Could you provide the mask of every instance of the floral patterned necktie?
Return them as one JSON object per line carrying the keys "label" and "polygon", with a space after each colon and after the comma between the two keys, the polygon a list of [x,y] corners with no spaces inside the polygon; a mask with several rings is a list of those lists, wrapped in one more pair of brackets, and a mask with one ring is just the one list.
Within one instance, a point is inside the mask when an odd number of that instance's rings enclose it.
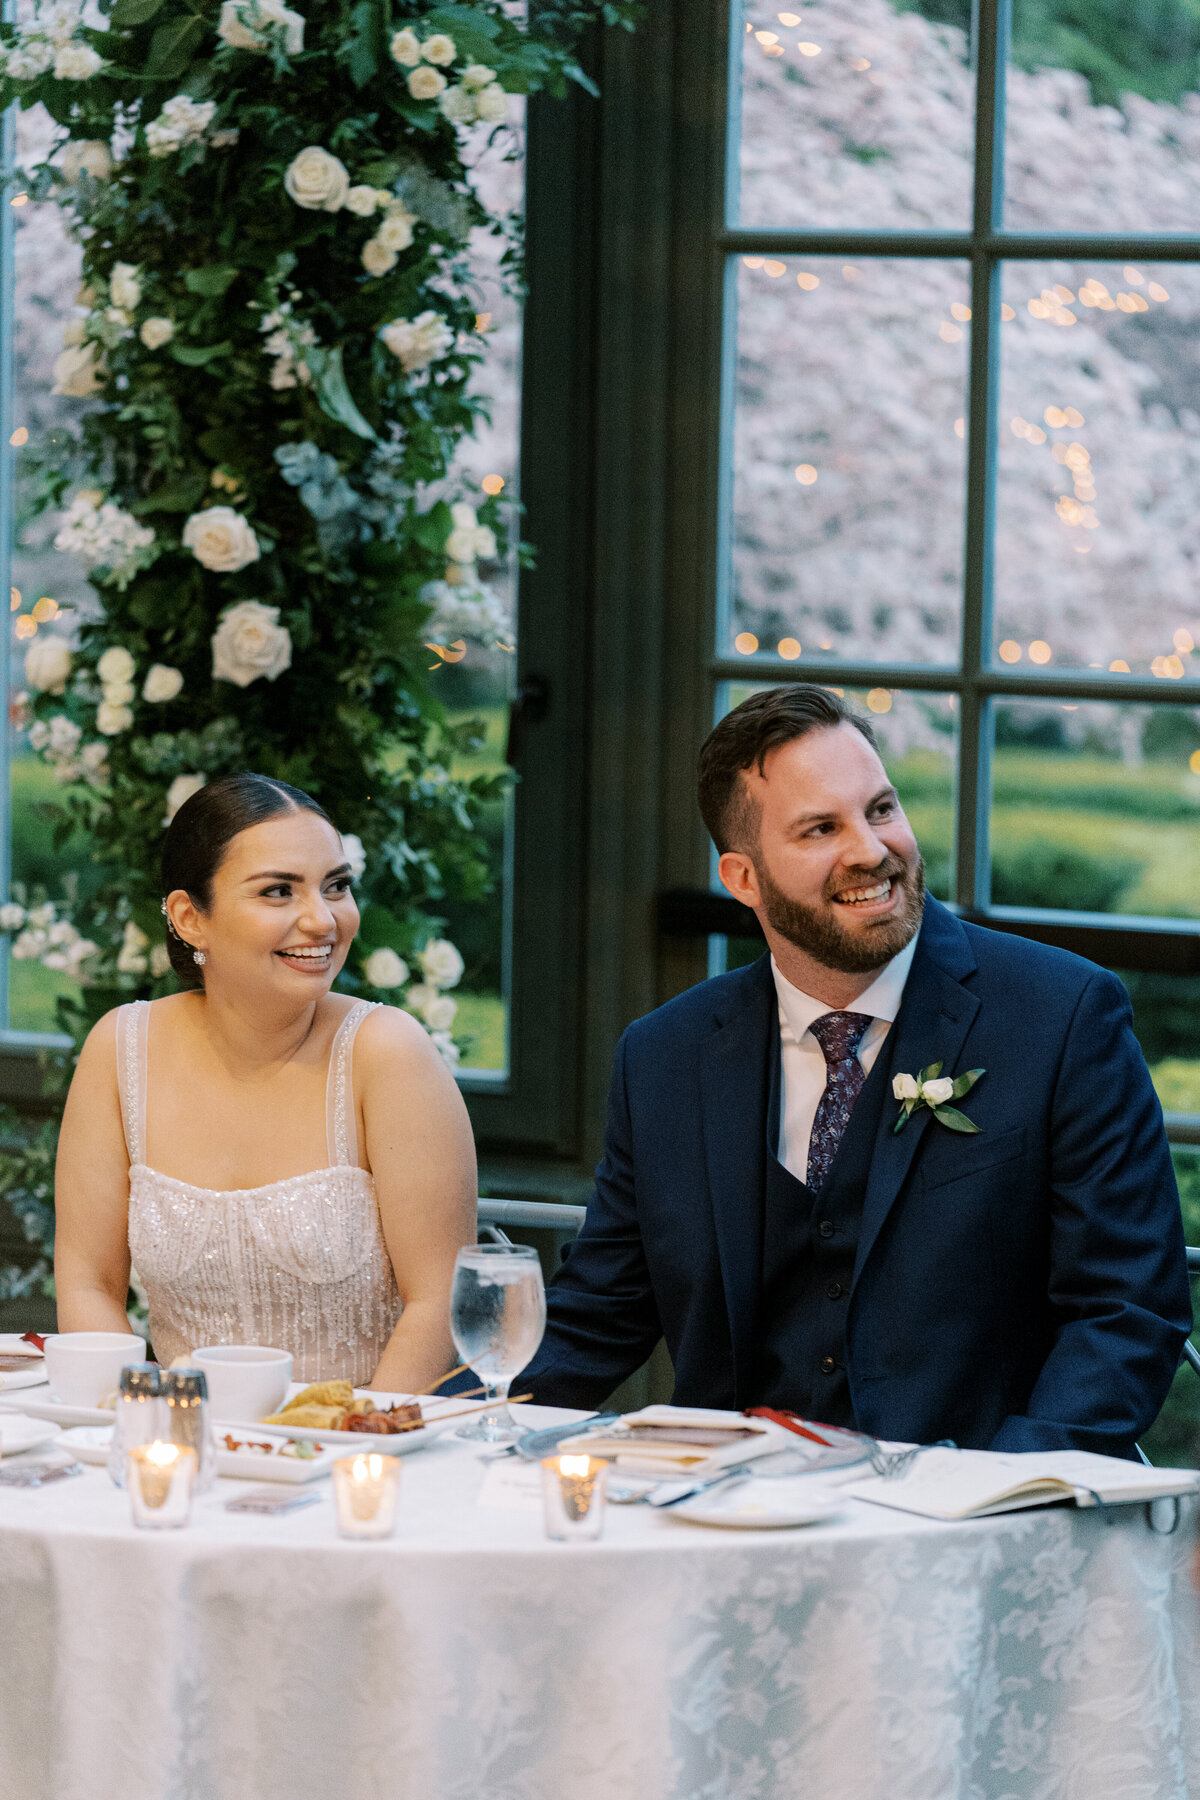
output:
{"label": "floral patterned necktie", "polygon": [[865,1083],[866,1075],[857,1054],[859,1045],[867,1029],[873,1021],[870,1015],[836,1011],[817,1018],[809,1028],[822,1049],[826,1062],[826,1085],[815,1114],[808,1151],[807,1185],[817,1193],[824,1186],[856,1101]]}

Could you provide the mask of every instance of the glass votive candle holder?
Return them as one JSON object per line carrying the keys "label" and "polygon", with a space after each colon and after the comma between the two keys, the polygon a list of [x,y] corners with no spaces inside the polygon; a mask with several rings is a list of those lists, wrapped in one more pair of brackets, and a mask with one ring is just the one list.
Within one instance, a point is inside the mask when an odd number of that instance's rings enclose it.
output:
{"label": "glass votive candle holder", "polygon": [[183,1527],[189,1520],[197,1470],[197,1458],[194,1450],[159,1440],[152,1443],[133,1447],[129,1450],[126,1467],[126,1485],[129,1493],[134,1526],[147,1529],[168,1529]]}
{"label": "glass votive candle holder", "polygon": [[557,1541],[598,1540],[603,1530],[606,1493],[607,1461],[581,1454],[577,1455],[564,1454],[542,1460],[542,1490],[546,1536]]}
{"label": "glass votive candle holder", "polygon": [[374,1452],[336,1460],[332,1469],[338,1530],[341,1537],[357,1539],[382,1539],[392,1535],[395,1527],[400,1475],[400,1467],[398,1458]]}

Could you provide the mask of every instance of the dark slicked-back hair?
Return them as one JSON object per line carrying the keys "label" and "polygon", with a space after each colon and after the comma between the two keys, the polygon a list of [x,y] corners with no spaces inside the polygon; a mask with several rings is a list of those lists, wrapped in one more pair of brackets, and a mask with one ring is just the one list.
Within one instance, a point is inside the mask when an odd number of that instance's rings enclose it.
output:
{"label": "dark slicked-back hair", "polygon": [[701,747],[698,765],[698,799],[704,822],[719,852],[749,848],[757,843],[759,831],[758,809],[741,780],[741,774],[755,766],[762,775],[766,756],[774,749],[816,730],[850,724],[876,749],[877,741],[871,726],[845,700],[826,688],[806,684],[781,687],[752,694],[718,723]]}
{"label": "dark slicked-back hair", "polygon": [[[288,783],[251,772],[222,776],[206,784],[180,807],[166,833],[161,854],[162,896],[182,888],[203,912],[211,907],[213,879],[233,838],[242,831],[275,817],[302,811],[311,812],[330,823],[327,812],[310,795]],[[190,948],[168,928],[167,947],[173,969],[182,987],[203,988],[203,979]]]}

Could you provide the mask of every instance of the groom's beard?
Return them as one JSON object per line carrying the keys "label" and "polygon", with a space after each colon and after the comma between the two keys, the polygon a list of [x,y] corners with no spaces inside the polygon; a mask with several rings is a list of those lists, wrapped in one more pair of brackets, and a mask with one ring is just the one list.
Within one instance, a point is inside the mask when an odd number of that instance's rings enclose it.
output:
{"label": "groom's beard", "polygon": [[[764,867],[755,864],[764,913],[773,930],[827,968],[844,974],[862,974],[883,966],[909,944],[922,922],[925,889],[923,860],[918,852],[911,863],[891,855],[875,869],[858,872],[828,885],[821,904],[811,907],[790,898],[778,887]],[[837,892],[895,877],[900,888],[901,904],[897,913],[858,930],[847,929],[838,917]]]}

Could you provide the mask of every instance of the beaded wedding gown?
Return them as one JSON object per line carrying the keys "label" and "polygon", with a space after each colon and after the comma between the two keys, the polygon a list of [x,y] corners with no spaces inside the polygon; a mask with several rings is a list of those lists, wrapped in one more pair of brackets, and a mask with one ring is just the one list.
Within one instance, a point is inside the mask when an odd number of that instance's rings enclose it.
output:
{"label": "beaded wedding gown", "polygon": [[296,1381],[348,1378],[361,1387],[373,1374],[402,1309],[381,1229],[373,1176],[358,1166],[351,1059],[355,1033],[374,1003],[356,1002],[336,1032],[330,1057],[325,1108],[330,1166],[253,1188],[222,1191],[204,1189],[161,1173],[145,1164],[150,1002],[139,1001],[119,1007],[117,1033],[120,1102],[130,1164],[129,1243],[133,1264],[148,1296],[150,1340],[162,1365],[205,1345],[239,1343],[271,1346],[292,1352]]}

